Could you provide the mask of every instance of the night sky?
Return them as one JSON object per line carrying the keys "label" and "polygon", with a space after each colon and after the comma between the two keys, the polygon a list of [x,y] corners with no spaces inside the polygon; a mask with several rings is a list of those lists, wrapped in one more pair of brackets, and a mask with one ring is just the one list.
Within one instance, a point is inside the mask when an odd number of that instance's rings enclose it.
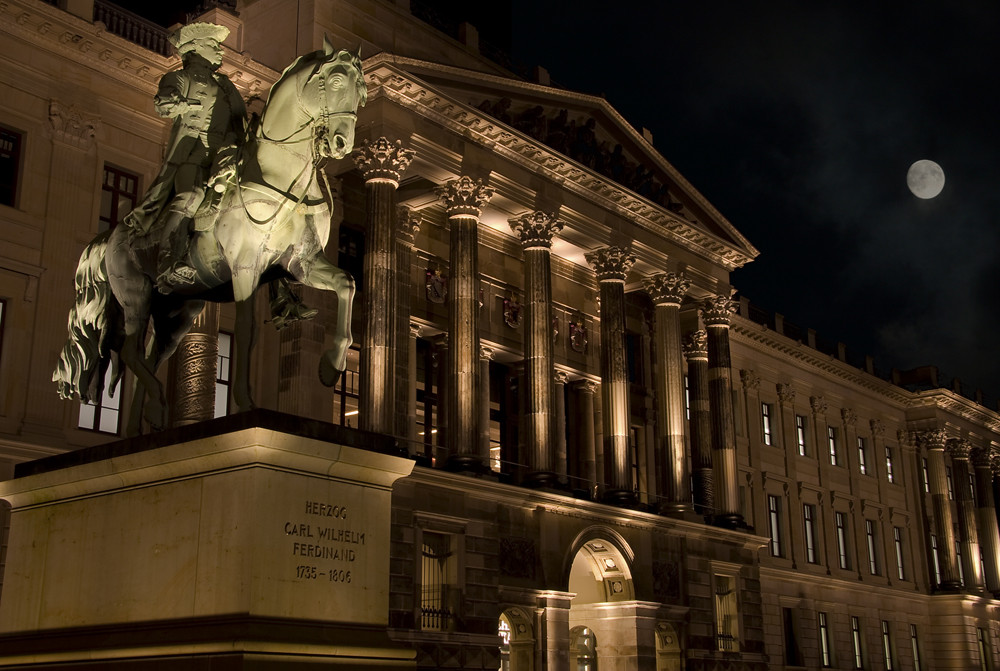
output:
{"label": "night sky", "polygon": [[[655,147],[753,243],[761,256],[733,275],[733,285],[754,303],[802,327],[814,328],[825,341],[846,343],[853,359],[871,353],[880,372],[932,364],[940,367],[942,385],[959,376],[967,393],[980,386],[993,408],[1000,389],[998,289],[1000,285],[1000,75],[1000,5],[994,2],[772,2],[549,3],[521,0],[489,5],[449,0],[423,1],[449,20],[468,20],[479,28],[481,39],[510,49],[514,62],[547,67],[554,82],[568,89],[605,96],[635,127],[651,129]],[[921,201],[908,191],[905,179],[909,164],[924,157],[942,165],[947,181],[940,197]]]}

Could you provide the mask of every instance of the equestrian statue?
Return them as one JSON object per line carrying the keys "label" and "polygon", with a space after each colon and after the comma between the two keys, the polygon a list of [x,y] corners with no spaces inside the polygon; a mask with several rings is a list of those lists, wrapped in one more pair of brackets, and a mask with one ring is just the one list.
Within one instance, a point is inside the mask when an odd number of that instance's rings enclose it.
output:
{"label": "equestrian statue", "polygon": [[98,235],[83,251],[75,276],[76,301],[69,315],[69,337],[53,377],[61,397],[93,402],[100,400],[109,366],[113,390],[125,367],[135,373],[136,387],[127,434],[139,434],[143,417],[155,431],[167,426],[167,403],[155,371],[173,352],[207,302],[236,302],[232,391],[238,410],[253,408],[248,369],[255,328],[253,298],[258,285],[270,283],[272,320],[278,326],[317,314],[303,305],[288,285],[289,278],[311,287],[337,292],[338,304],[334,344],[320,359],[320,380],[332,387],[346,366],[355,283],[349,274],[333,265],[323,254],[330,234],[331,207],[319,182],[326,175],[317,166],[327,158],[344,158],[353,148],[357,107],[365,105],[367,94],[359,55],[334,50],[326,38],[322,50],[298,58],[278,77],[261,115],[247,123],[245,105],[233,84],[218,70],[228,29],[207,22],[182,26],[170,38],[182,58],[183,68],[163,75],[154,103],[159,115],[174,119],[164,166],[138,206],[117,226]]}

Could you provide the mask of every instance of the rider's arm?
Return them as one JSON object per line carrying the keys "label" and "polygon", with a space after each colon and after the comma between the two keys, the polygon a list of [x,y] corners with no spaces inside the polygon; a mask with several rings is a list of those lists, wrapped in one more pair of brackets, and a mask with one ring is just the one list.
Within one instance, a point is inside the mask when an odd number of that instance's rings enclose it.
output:
{"label": "rider's arm", "polygon": [[154,98],[154,107],[159,116],[174,118],[184,113],[188,107],[188,102],[182,94],[182,89],[186,88],[183,84],[180,72],[176,71],[168,73],[161,78],[158,91]]}

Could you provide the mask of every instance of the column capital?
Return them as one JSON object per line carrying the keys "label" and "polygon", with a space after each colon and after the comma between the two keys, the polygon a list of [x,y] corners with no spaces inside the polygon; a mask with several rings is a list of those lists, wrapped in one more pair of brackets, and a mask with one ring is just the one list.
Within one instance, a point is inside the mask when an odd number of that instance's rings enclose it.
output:
{"label": "column capital", "polygon": [[947,449],[953,459],[962,460],[968,460],[972,449],[972,445],[968,440],[962,439],[951,439],[947,441]]}
{"label": "column capital", "polygon": [[991,451],[987,448],[977,448],[972,449],[970,452],[970,460],[975,468],[991,468]]}
{"label": "column capital", "polygon": [[352,152],[351,156],[366,182],[385,182],[398,186],[401,175],[409,165],[415,153],[412,149],[403,149],[401,139],[392,142],[383,136],[373,141],[364,140],[361,145]]}
{"label": "column capital", "polygon": [[409,332],[411,336],[415,338],[419,337],[422,331],[422,325],[413,321],[409,321]]}
{"label": "column capital", "polygon": [[99,116],[91,114],[72,105],[66,105],[57,100],[52,99],[49,104],[49,120],[51,133],[53,138],[67,145],[75,147],[88,152],[95,142],[96,135],[101,130],[102,122]]}
{"label": "column capital", "polygon": [[851,408],[841,408],[841,416],[843,421],[845,425],[852,427],[856,426],[857,418],[857,413]]}
{"label": "column capital", "polygon": [[566,371],[559,370],[555,370],[553,374],[554,383],[564,385],[567,383],[569,375]]}
{"label": "column capital", "polygon": [[779,403],[783,405],[793,405],[796,395],[795,389],[793,388],[791,384],[781,383],[777,383],[776,387]]}
{"label": "column capital", "polygon": [[494,358],[495,352],[494,348],[484,345],[480,345],[480,360],[491,360]]}
{"label": "column capital", "polygon": [[704,322],[708,326],[724,326],[729,327],[732,315],[736,313],[738,308],[737,303],[731,297],[723,295],[716,295],[703,301],[700,311]]}
{"label": "column capital", "polygon": [[990,452],[990,464],[991,470],[994,476],[1000,476],[1000,455],[995,450],[991,449]]}
{"label": "column capital", "polygon": [[550,248],[553,235],[559,232],[563,227],[563,222],[559,221],[555,213],[548,213],[541,211],[534,211],[508,220],[510,228],[519,238],[523,249],[538,248]]}
{"label": "column capital", "polygon": [[823,396],[810,396],[810,406],[814,415],[823,414],[824,416],[829,406]]}
{"label": "column capital", "polygon": [[614,281],[624,283],[627,274],[635,262],[636,257],[629,248],[617,246],[610,246],[586,253],[585,258],[594,270],[600,282]]}
{"label": "column capital", "polygon": [[691,284],[690,280],[682,273],[666,272],[643,279],[643,286],[655,305],[665,305],[680,306]]}
{"label": "column capital", "polygon": [[871,430],[873,436],[881,438],[885,436],[885,428],[884,424],[881,420],[877,419],[873,419],[869,422]]}
{"label": "column capital", "polygon": [[402,241],[407,245],[412,247],[416,235],[422,222],[422,215],[414,209],[404,205],[399,205],[397,208],[397,230]]}
{"label": "column capital", "polygon": [[740,378],[743,388],[748,391],[752,390],[754,391],[759,390],[760,380],[755,371],[748,369],[740,369]]}
{"label": "column capital", "polygon": [[707,361],[708,357],[707,332],[704,330],[695,330],[684,335],[682,343],[683,354],[689,362],[695,360],[702,360]]}
{"label": "column capital", "polygon": [[919,444],[929,450],[944,450],[947,442],[947,432],[943,429],[936,429],[919,432],[916,436]]}
{"label": "column capital", "polygon": [[595,394],[599,388],[599,384],[592,380],[584,379],[573,382],[574,386],[580,391],[584,393]]}
{"label": "column capital", "polygon": [[467,176],[463,176],[436,188],[436,192],[445,202],[445,209],[448,217],[473,217],[477,218],[481,215],[483,207],[487,204],[494,194],[494,189],[484,185],[483,180],[479,179],[474,180]]}

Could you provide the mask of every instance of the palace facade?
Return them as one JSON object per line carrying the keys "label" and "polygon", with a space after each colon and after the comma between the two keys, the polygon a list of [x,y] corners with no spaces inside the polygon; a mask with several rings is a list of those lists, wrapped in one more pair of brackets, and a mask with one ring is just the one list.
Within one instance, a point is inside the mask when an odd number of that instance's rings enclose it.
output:
{"label": "palace facade", "polygon": [[[332,391],[316,380],[317,363],[331,336],[335,300],[312,290],[299,290],[321,316],[280,329],[261,326],[251,370],[257,403],[266,408],[391,436],[417,466],[392,488],[389,627],[393,640],[414,650],[421,669],[1000,669],[1000,543],[996,507],[1000,414],[949,389],[921,383],[901,386],[847,362],[843,348],[818,347],[816,336],[735,298],[730,275],[759,255],[756,249],[604,99],[552,87],[543,69],[530,82],[484,56],[474,27],[463,24],[458,40],[414,17],[407,0],[241,0],[233,12],[217,6],[199,18],[230,27],[223,69],[256,112],[285,64],[329,39],[338,46],[361,44],[369,94],[359,114],[354,156],[324,165],[336,207],[328,256],[355,276],[358,286],[349,371]],[[50,377],[63,344],[78,254],[95,235],[120,222],[158,173],[169,130],[150,104],[160,76],[179,65],[161,29],[101,0],[4,0],[0,13],[0,479],[13,477],[15,464],[115,440],[125,425],[131,383],[94,406],[59,400]],[[233,311],[227,304],[219,313],[216,412],[227,414]],[[165,382],[185,377],[183,364],[162,371]],[[261,292],[257,314],[267,315],[266,292]]]}

